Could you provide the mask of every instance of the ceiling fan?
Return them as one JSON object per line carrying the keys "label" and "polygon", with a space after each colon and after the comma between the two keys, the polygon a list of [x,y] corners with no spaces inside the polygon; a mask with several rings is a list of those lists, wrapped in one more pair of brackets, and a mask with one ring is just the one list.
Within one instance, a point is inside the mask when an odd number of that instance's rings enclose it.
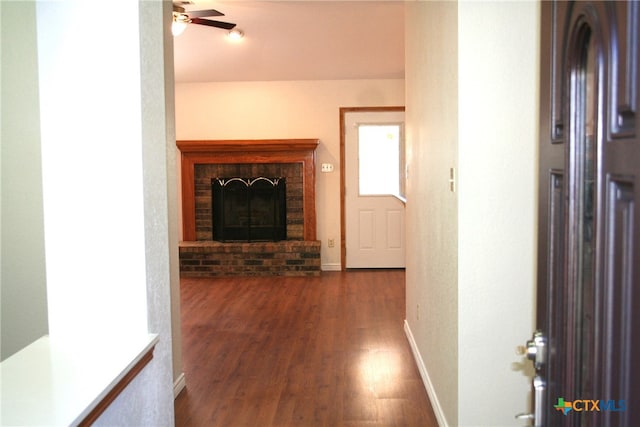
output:
{"label": "ceiling fan", "polygon": [[197,24],[229,30],[234,28],[237,24],[208,19],[204,19],[205,17],[224,16],[224,14],[214,9],[204,10],[187,11],[181,4],[193,4],[188,1],[185,2],[173,2],[173,13],[172,32],[174,36],[181,34],[186,28],[187,24]]}

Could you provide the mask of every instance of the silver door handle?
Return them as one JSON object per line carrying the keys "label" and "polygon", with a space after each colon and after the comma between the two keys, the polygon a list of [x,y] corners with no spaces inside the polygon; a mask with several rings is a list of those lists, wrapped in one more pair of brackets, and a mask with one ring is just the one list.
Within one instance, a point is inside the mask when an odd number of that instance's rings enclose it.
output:
{"label": "silver door handle", "polygon": [[534,393],[534,426],[544,426],[544,408],[546,396],[547,382],[541,376],[537,375],[533,379]]}
{"label": "silver door handle", "polygon": [[534,413],[522,413],[515,416],[516,419],[523,420],[532,420],[535,427],[542,427],[544,424],[544,405],[546,394],[546,381],[541,376],[537,375],[533,378],[534,396]]}
{"label": "silver door handle", "polygon": [[516,419],[521,420],[534,420],[535,417],[534,414],[530,413],[520,413],[515,416]]}

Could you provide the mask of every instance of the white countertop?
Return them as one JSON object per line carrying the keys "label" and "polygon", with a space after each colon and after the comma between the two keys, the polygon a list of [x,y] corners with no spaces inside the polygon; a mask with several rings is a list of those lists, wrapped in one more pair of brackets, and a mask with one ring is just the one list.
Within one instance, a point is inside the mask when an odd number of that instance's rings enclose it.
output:
{"label": "white countertop", "polygon": [[74,425],[80,422],[158,341],[158,336],[153,333],[133,339],[121,340],[111,343],[97,340],[77,342],[76,344],[57,342],[48,336],[44,336],[4,361],[0,365],[1,396],[0,417],[0,425],[32,425],[63,426]]}

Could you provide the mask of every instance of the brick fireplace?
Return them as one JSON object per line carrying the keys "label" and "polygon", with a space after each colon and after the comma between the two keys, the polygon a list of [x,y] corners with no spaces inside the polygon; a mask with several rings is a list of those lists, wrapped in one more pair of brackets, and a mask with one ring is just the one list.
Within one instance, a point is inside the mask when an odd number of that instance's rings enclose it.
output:
{"label": "brick fireplace", "polygon": [[[181,154],[183,241],[179,243],[181,276],[192,277],[231,275],[318,275],[320,271],[320,242],[316,240],[315,183],[315,150],[318,144],[317,139],[288,139],[284,140],[218,140],[176,141]],[[221,242],[213,240],[213,223],[216,219],[212,212],[212,179],[233,176],[276,176],[286,178],[286,239],[278,242]]]}

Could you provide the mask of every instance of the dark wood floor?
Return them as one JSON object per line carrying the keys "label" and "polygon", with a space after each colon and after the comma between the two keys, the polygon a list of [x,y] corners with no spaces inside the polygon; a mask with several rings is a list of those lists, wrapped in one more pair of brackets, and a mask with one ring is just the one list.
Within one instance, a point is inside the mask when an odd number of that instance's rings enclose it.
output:
{"label": "dark wood floor", "polygon": [[279,426],[416,426],[429,427],[437,424],[403,330],[405,308],[404,273],[401,269],[380,271],[324,272],[317,278],[237,278],[185,279],[181,281],[183,353],[187,387],[175,401],[176,426]]}

